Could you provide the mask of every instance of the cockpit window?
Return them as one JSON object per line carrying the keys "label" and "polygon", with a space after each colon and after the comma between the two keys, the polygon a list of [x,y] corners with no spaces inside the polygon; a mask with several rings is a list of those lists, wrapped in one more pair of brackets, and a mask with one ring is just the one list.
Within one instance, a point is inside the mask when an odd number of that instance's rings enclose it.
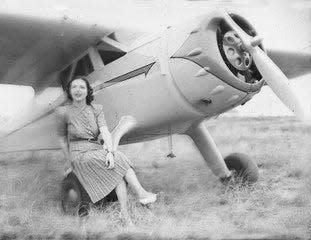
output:
{"label": "cockpit window", "polygon": [[99,49],[98,51],[101,57],[104,64],[105,65],[106,65],[112,62],[125,55],[127,53],[125,52],[117,50],[119,51],[110,51]]}
{"label": "cockpit window", "polygon": [[94,68],[91,62],[91,60],[88,54],[84,56],[75,64],[76,63],[74,63],[69,66],[59,73],[58,78],[58,84],[60,84],[64,90],[69,81],[77,76],[86,76],[93,72],[94,70]]}
{"label": "cockpit window", "polygon": [[100,56],[102,60],[104,65],[106,65],[120,58],[126,54],[127,52],[127,46],[120,43],[109,37],[100,42],[97,46],[97,49]]}
{"label": "cockpit window", "polygon": [[77,76],[86,76],[93,72],[94,70],[94,68],[91,62],[89,55],[88,54],[86,55],[78,61],[73,75],[73,78]]}

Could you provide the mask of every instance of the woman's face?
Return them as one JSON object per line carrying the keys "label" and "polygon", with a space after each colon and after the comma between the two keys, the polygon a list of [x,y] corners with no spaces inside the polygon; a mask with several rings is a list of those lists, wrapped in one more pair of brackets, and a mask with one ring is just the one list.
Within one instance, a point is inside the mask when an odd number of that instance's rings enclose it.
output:
{"label": "woman's face", "polygon": [[87,96],[87,86],[84,80],[80,79],[76,79],[72,81],[70,88],[70,93],[73,100],[73,101],[78,102],[85,101]]}

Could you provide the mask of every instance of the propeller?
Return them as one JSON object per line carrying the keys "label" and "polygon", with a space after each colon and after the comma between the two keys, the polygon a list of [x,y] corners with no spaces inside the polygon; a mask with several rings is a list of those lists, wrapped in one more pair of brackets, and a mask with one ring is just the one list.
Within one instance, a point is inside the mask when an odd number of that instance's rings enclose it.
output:
{"label": "propeller", "polygon": [[224,19],[233,30],[237,33],[241,40],[242,48],[243,48],[250,53],[255,63],[257,68],[265,80],[272,90],[283,103],[294,113],[302,120],[306,120],[307,114],[296,95],[292,90],[289,85],[289,81],[282,71],[279,68],[267,55],[259,46],[263,39],[257,36],[253,37],[249,35],[237,24],[234,21],[228,13],[222,11],[223,13]]}

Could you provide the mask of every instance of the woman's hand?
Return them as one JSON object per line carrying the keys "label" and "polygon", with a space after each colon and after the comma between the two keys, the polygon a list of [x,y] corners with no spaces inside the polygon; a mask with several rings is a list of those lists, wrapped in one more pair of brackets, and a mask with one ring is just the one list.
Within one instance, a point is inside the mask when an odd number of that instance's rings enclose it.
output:
{"label": "woman's hand", "polygon": [[106,161],[105,163],[108,169],[113,169],[114,167],[114,156],[112,152],[108,152],[108,154],[106,156]]}

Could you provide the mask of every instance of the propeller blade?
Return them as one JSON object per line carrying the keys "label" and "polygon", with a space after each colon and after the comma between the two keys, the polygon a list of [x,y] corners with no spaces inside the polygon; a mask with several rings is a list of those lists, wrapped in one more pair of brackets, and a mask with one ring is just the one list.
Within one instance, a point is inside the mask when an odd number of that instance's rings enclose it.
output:
{"label": "propeller blade", "polygon": [[257,36],[255,37],[250,36],[237,24],[233,20],[226,12],[223,12],[224,18],[229,25],[239,36],[242,42],[243,46],[251,55],[255,63],[257,68],[267,83],[280,100],[293,112],[301,119],[305,120],[307,115],[298,98],[291,88],[290,89],[289,81],[282,71],[279,68],[267,55],[258,45],[261,43],[262,39]]}
{"label": "propeller blade", "polygon": [[297,96],[291,88],[289,82],[289,81],[282,71],[278,67],[266,54],[263,50],[257,47],[250,53],[252,55],[258,69],[267,83],[273,91],[284,104],[294,113],[301,119],[306,119],[306,113]]}

